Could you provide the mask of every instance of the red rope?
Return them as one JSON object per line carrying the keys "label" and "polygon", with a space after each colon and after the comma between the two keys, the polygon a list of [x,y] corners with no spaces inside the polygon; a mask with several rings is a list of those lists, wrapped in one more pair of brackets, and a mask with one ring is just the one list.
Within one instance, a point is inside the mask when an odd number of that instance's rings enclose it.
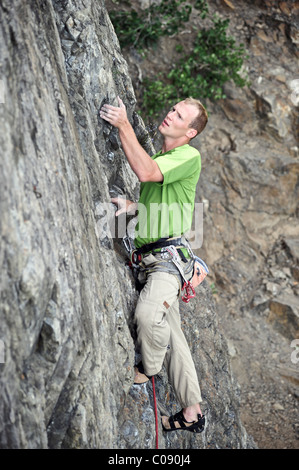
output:
{"label": "red rope", "polygon": [[158,422],[157,407],[156,398],[155,387],[154,376],[152,376],[153,395],[154,399],[155,418],[156,428],[156,449],[158,449]]}

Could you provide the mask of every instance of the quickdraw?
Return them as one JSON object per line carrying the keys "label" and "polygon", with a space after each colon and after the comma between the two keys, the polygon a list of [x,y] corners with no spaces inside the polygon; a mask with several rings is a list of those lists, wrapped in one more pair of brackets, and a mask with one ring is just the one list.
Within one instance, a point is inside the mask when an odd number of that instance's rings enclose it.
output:
{"label": "quickdraw", "polygon": [[[182,295],[182,301],[185,301],[183,302],[188,303],[192,297],[193,299],[196,295],[195,290],[190,281],[187,281],[187,284],[185,281],[182,288],[182,291],[186,290],[184,295]],[[191,289],[191,293],[190,291]]]}

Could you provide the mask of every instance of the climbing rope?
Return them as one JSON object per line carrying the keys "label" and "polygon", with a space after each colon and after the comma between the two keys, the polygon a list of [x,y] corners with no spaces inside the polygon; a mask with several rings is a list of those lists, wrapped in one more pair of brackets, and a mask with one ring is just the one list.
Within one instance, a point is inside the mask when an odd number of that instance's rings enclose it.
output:
{"label": "climbing rope", "polygon": [[155,416],[156,434],[156,449],[158,449],[159,448],[158,443],[158,420],[157,407],[156,398],[155,387],[154,376],[152,376],[152,382],[153,392],[154,404]]}

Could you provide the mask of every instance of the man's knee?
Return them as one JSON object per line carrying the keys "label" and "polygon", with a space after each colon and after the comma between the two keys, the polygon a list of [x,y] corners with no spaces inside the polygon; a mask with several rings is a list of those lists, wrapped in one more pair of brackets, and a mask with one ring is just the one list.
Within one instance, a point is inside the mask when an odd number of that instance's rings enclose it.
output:
{"label": "man's knee", "polygon": [[137,333],[139,341],[143,341],[145,340],[155,347],[160,348],[166,347],[168,343],[170,334],[170,327],[166,320],[166,316],[165,309],[153,302],[146,301],[138,303],[135,313],[135,318],[137,326]]}

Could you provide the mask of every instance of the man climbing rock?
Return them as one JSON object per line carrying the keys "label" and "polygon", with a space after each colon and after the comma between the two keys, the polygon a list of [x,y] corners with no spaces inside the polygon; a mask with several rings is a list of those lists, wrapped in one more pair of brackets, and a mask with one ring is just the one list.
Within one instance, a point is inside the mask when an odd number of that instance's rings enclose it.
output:
{"label": "man climbing rock", "polygon": [[[193,432],[203,432],[205,419],[201,412],[200,403],[202,399],[196,371],[189,347],[180,326],[179,297],[182,290],[186,289],[186,298],[207,273],[207,268],[201,260],[195,258],[184,235],[191,227],[196,187],[199,178],[201,167],[200,153],[193,147],[189,145],[190,140],[203,131],[207,122],[207,113],[200,101],[190,98],[181,101],[172,107],[159,127],[159,131],[163,137],[162,150],[152,157],[141,146],[127,117],[126,109],[120,97],[118,107],[106,104],[100,109],[100,117],[117,128],[124,152],[131,167],[141,183],[139,205],[126,199],[116,198],[111,201],[118,205],[117,215],[126,212],[133,212],[138,206],[138,221],[134,243],[135,249],[132,254],[132,260],[146,279],[140,294],[135,313],[138,343],[140,347],[142,362],[135,367],[135,383],[144,383],[160,371],[164,364],[182,410],[171,417],[162,416],[162,423],[164,431],[172,431],[183,429]],[[158,204],[160,211],[156,211]]]}

